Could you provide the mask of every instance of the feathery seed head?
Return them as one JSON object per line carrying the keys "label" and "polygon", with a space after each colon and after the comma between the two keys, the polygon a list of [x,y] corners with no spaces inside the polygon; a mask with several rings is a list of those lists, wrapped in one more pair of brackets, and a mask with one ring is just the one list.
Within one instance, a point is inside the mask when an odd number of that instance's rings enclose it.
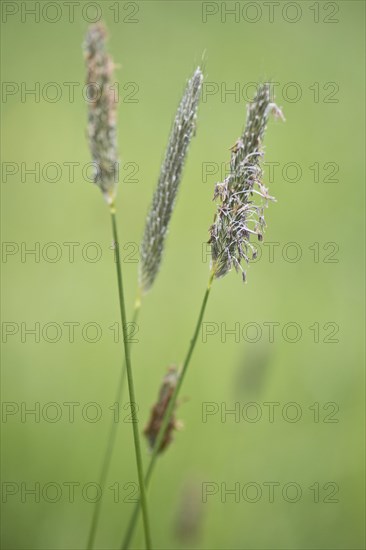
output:
{"label": "feathery seed head", "polygon": [[197,113],[203,76],[200,68],[198,67],[192,77],[188,82],[174,120],[166,151],[165,158],[161,167],[160,175],[147,219],[141,247],[141,259],[139,275],[140,290],[147,292],[151,287],[156,277],[161,263],[168,226],[173,210],[190,142],[195,133]]}
{"label": "feathery seed head", "polygon": [[112,79],[114,68],[112,57],[107,53],[105,44],[107,33],[103,23],[97,23],[90,26],[87,32],[84,45],[87,74],[87,83],[89,87],[89,92],[92,96],[88,102],[88,134],[90,147],[95,168],[94,182],[101,190],[106,200],[109,204],[113,203],[115,197],[118,178],[118,163],[116,121],[116,102],[112,88]]}
{"label": "feathery seed head", "polygon": [[221,277],[230,271],[233,266],[237,270],[241,270],[244,282],[246,274],[240,262],[244,259],[247,264],[251,259],[255,259],[257,252],[255,247],[250,240],[251,235],[256,236],[258,240],[262,242],[265,225],[264,210],[269,200],[275,200],[269,194],[262,182],[263,173],[260,162],[263,155],[262,143],[269,116],[272,113],[283,118],[282,111],[270,100],[270,84],[261,84],[253,101],[248,105],[246,125],[243,134],[231,149],[230,173],[224,181],[216,184],[214,198],[220,200],[213,224],[210,229],[210,239],[212,259],[212,267],[215,277]]}

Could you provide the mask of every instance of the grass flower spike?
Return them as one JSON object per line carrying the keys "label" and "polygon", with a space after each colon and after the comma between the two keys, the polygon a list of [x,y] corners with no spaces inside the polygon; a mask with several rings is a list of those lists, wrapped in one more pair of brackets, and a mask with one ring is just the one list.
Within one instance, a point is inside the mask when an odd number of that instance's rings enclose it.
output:
{"label": "grass flower spike", "polygon": [[[262,240],[265,225],[263,211],[270,197],[262,182],[262,169],[259,162],[263,156],[262,143],[270,112],[283,118],[281,111],[270,99],[270,84],[262,84],[259,88],[254,100],[248,107],[246,125],[242,136],[231,149],[230,173],[224,182],[216,184],[214,198],[219,198],[221,203],[218,207],[214,222],[210,229],[211,236],[212,262],[208,283],[205,291],[192,337],[178,377],[174,384],[174,389],[169,393],[162,406],[156,411],[164,394],[160,393],[160,400],[153,410],[149,425],[145,433],[148,437],[150,445],[153,445],[151,459],[145,475],[145,485],[149,485],[157,459],[167,438],[171,436],[172,430],[175,425],[175,409],[178,397],[198,340],[208,300],[214,279],[223,276],[234,267],[241,270],[245,280],[245,272],[241,265],[243,259],[247,262],[256,255],[256,250],[250,240],[251,234]],[[129,548],[138,518],[140,503],[137,502],[122,543],[123,550]],[[157,419],[152,430],[154,415]],[[159,418],[156,412],[163,413]]]}
{"label": "grass flower spike", "polygon": [[[150,418],[147,426],[144,431],[144,433],[149,443],[150,449],[153,450],[158,436],[165,413],[177,383],[179,375],[176,367],[170,367],[166,375],[163,380],[159,393],[158,401],[157,402],[152,409]],[[174,413],[170,417],[168,426],[165,432],[163,440],[159,448],[159,453],[165,450],[173,440],[173,434],[174,430],[178,429],[179,425],[175,418]]]}
{"label": "grass flower spike", "polygon": [[147,219],[141,249],[141,259],[139,277],[139,283],[141,292],[147,292],[153,284],[161,263],[165,240],[169,224],[182,175],[183,168],[190,142],[195,132],[198,106],[203,76],[199,66],[188,82],[182,99],[178,108],[170,136],[158,183]]}
{"label": "grass flower spike", "polygon": [[245,271],[241,264],[243,258],[247,264],[256,257],[256,249],[250,240],[252,236],[262,241],[265,226],[264,209],[269,200],[275,200],[269,194],[262,182],[263,173],[260,162],[263,155],[262,144],[265,130],[270,113],[283,117],[281,111],[270,99],[270,84],[263,84],[259,88],[253,102],[248,106],[246,127],[242,136],[231,149],[230,173],[222,183],[218,183],[215,188],[214,199],[219,199],[221,203],[218,207],[214,222],[210,229],[210,238],[214,277],[223,277],[234,266],[237,272],[240,268],[245,281]]}
{"label": "grass flower spike", "polygon": [[[88,128],[89,142],[93,159],[96,164],[96,171],[95,182],[101,190],[109,207],[111,219],[113,241],[115,245],[115,261],[117,280],[120,315],[122,325],[124,354],[126,368],[122,371],[127,373],[129,400],[131,404],[137,402],[135,392],[127,326],[127,320],[124,290],[117,224],[115,199],[118,176],[116,133],[116,105],[110,84],[114,66],[113,61],[106,51],[105,46],[106,30],[100,22],[89,27],[85,41],[85,53],[87,69],[87,83],[95,88],[93,98],[89,105],[88,122]],[[146,548],[150,550],[152,546],[146,494],[143,473],[143,465],[136,411],[132,408],[132,427],[137,474],[140,492]],[[112,447],[115,436],[115,428],[111,427],[109,443],[103,463],[100,476],[100,485],[104,491],[106,483]],[[87,545],[88,550],[93,548],[100,512],[101,500],[97,500],[94,507]]]}
{"label": "grass flower spike", "polygon": [[118,165],[116,121],[116,101],[114,92],[112,88],[112,80],[114,65],[112,58],[106,51],[105,43],[107,34],[105,27],[100,22],[89,27],[84,44],[87,69],[87,82],[89,89],[88,131],[89,142],[93,160],[95,164],[95,182],[101,190],[106,200],[110,204],[114,202],[118,178]]}

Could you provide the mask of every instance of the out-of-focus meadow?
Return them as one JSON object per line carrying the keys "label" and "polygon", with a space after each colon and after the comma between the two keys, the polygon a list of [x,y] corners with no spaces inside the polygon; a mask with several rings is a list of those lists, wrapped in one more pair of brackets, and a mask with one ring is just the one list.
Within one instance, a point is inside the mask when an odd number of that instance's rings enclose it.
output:
{"label": "out-of-focus meadow", "polygon": [[[271,120],[266,137],[265,180],[277,201],[265,212],[268,226],[259,259],[248,268],[246,285],[235,272],[214,283],[199,341],[181,397],[177,416],[185,424],[159,462],[149,493],[154,548],[364,549],[364,273],[363,269],[364,187],[363,157],[364,147],[364,3],[360,1],[314,2],[150,2],[39,2],[39,21],[26,11],[38,3],[2,2],[2,268],[3,530],[3,549],[85,549],[100,468],[110,422],[116,412],[114,397],[123,355],[109,215],[100,191],[88,181],[90,156],[86,136],[85,71],[81,45],[90,19],[101,16],[109,28],[109,49],[116,63],[120,98],[118,110],[121,174],[117,205],[128,309],[132,311],[137,279],[138,249],[171,124],[184,84],[204,55],[205,79],[197,129],[190,151],[159,277],[143,305],[132,356],[142,432],[168,365],[181,363],[190,340],[209,273],[208,232],[216,208],[211,198],[245,122],[246,100],[254,95],[253,83],[271,78],[287,122]],[[126,392],[119,413],[118,441],[108,478],[96,548],[119,548],[136,496],[136,468]],[[134,547],[143,548],[143,534],[139,525]],[[143,441],[144,463],[150,455]]]}

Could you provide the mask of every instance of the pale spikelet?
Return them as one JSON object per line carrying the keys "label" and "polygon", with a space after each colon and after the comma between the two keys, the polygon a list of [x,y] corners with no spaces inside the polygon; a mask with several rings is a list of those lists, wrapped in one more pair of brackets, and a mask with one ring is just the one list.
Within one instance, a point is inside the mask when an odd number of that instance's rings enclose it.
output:
{"label": "pale spikelet", "polygon": [[95,182],[101,190],[107,202],[112,203],[115,197],[118,178],[118,162],[116,128],[116,101],[114,92],[112,88],[112,79],[114,67],[113,60],[106,51],[105,43],[107,34],[104,26],[100,22],[90,26],[87,32],[84,45],[87,73],[88,95],[88,137],[93,160],[95,164]]}
{"label": "pale spikelet", "polygon": [[[179,375],[176,366],[171,366],[163,380],[159,393],[158,400],[151,411],[149,422],[144,431],[144,433],[148,441],[151,450],[154,448],[155,442],[160,430],[164,416],[175,388],[178,380]],[[163,439],[158,452],[162,452],[171,442],[173,438],[173,431],[179,427],[179,423],[176,421],[174,413],[172,414]]]}
{"label": "pale spikelet", "polygon": [[188,82],[182,99],[177,111],[171,132],[164,160],[161,169],[160,175],[147,219],[141,249],[141,259],[139,276],[140,291],[145,292],[149,290],[153,283],[160,267],[168,226],[172,213],[182,175],[183,168],[190,142],[195,132],[197,112],[203,76],[199,66]]}
{"label": "pale spikelet", "polygon": [[283,117],[281,111],[270,99],[270,84],[262,84],[259,88],[253,102],[247,107],[247,120],[244,132],[242,136],[231,149],[230,173],[222,183],[216,184],[214,198],[220,200],[214,222],[210,229],[210,236],[213,270],[216,277],[223,277],[234,266],[236,270],[240,269],[245,281],[245,272],[241,264],[242,258],[247,263],[256,257],[256,247],[250,242],[251,235],[255,236],[260,242],[263,238],[263,234],[265,226],[264,209],[267,205],[268,200],[275,200],[269,194],[262,182],[263,173],[260,162],[263,155],[262,144],[265,130],[270,113]]}

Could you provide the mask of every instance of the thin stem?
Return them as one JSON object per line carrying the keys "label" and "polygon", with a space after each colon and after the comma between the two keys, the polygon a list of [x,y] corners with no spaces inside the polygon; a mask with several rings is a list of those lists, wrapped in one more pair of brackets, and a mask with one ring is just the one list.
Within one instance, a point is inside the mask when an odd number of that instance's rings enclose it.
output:
{"label": "thin stem", "polygon": [[111,205],[111,216],[113,236],[116,252],[116,265],[120,307],[124,344],[126,367],[129,393],[129,397],[131,405],[132,423],[136,459],[136,463],[140,490],[140,498],[142,510],[145,539],[146,549],[151,550],[152,547],[148,515],[146,493],[143,472],[143,466],[140,443],[138,425],[138,420],[136,416],[135,408],[132,404],[136,404],[135,394],[132,370],[130,354],[130,349],[128,341],[127,321],[124,296],[121,264],[119,252],[118,237],[116,221],[116,217],[114,205]]}
{"label": "thin stem", "polygon": [[[102,491],[102,496],[105,492],[105,487],[116,439],[118,425],[119,424],[112,419],[110,427],[109,435],[101,469],[99,479],[99,485]],[[88,538],[87,549],[92,550],[94,545],[95,537],[100,515],[102,502],[102,497],[96,503],[94,507],[91,525]],[[121,402],[126,378],[126,361],[124,360],[120,373],[119,381],[116,392],[115,401],[119,406]],[[141,301],[136,301],[132,320],[132,324],[136,323],[139,315],[141,305]]]}
{"label": "thin stem", "polygon": [[[214,276],[214,271],[212,271],[209,280],[204,296],[195,328],[191,342],[179,376],[178,381],[167,408],[157,437],[155,443],[149,465],[145,477],[145,487],[147,488],[149,484],[154,468],[159,451],[161,445],[172,414],[174,409],[177,398],[190,362],[198,337],[211,288],[212,283]],[[138,518],[140,507],[140,500],[136,504],[122,544],[122,550],[128,550]]]}

